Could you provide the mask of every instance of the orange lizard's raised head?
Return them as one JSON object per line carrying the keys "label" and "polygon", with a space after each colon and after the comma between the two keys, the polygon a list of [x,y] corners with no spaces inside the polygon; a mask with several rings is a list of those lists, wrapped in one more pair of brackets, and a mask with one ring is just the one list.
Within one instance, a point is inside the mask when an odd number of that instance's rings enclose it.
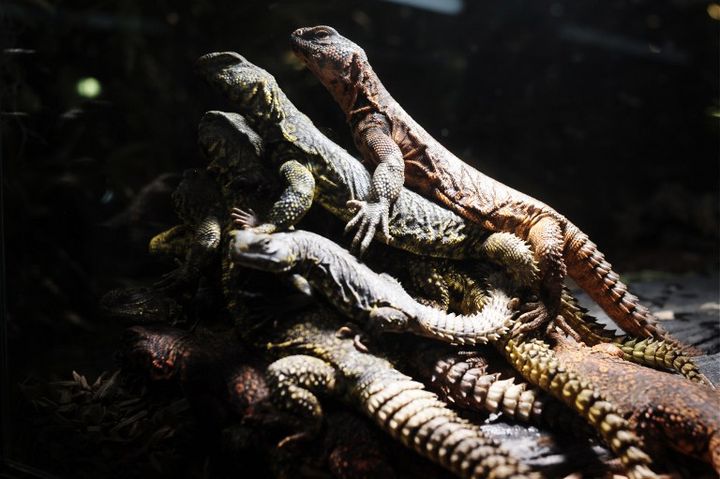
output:
{"label": "orange lizard's raised head", "polygon": [[362,48],[341,35],[334,29],[328,26],[317,26],[297,29],[291,35],[290,40],[293,51],[300,58],[331,93],[346,113],[352,107],[357,95],[358,90],[365,86],[365,78],[372,70],[369,65],[366,54]]}

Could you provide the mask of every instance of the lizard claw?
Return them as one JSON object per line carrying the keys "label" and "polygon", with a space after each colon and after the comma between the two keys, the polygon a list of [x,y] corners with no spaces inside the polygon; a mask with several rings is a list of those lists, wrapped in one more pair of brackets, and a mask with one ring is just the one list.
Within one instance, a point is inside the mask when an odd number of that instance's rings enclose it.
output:
{"label": "lizard claw", "polygon": [[361,200],[349,200],[345,205],[351,210],[356,212],[355,216],[348,222],[345,228],[345,233],[349,233],[353,229],[357,227],[357,231],[352,241],[351,249],[359,251],[360,256],[365,253],[377,231],[381,238],[387,241],[391,238],[389,230],[389,207],[386,201],[382,201],[369,203]]}
{"label": "lizard claw", "polygon": [[363,353],[369,353],[369,350],[368,346],[362,341],[365,339],[363,334],[356,334],[353,338],[353,344],[356,350]]}
{"label": "lizard claw", "polygon": [[285,437],[277,443],[276,448],[279,449],[287,449],[288,446],[298,444],[302,442],[310,440],[314,435],[310,433],[304,431],[289,435]]}
{"label": "lizard claw", "polygon": [[363,341],[367,339],[364,333],[358,331],[354,325],[347,324],[342,326],[336,331],[335,336],[341,339],[345,339],[352,338],[355,349],[363,353],[369,353],[369,348]]}
{"label": "lizard claw", "polygon": [[231,217],[235,225],[243,229],[250,229],[257,233],[264,233],[271,234],[277,230],[277,225],[270,223],[261,223],[258,215],[250,208],[246,211],[239,208],[232,208]]}
{"label": "lizard claw", "polygon": [[519,309],[520,314],[515,320],[516,324],[513,329],[512,333],[515,335],[524,333],[535,330],[551,318],[551,317],[544,303],[538,301],[536,302],[528,302],[522,305]]}
{"label": "lizard claw", "polygon": [[234,224],[243,229],[254,228],[260,224],[259,218],[253,210],[249,209],[246,211],[239,208],[233,208],[231,214]]}

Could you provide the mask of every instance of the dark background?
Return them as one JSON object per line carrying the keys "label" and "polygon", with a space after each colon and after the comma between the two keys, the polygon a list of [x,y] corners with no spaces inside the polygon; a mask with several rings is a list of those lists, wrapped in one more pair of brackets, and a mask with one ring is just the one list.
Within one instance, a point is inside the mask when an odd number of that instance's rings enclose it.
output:
{"label": "dark background", "polygon": [[[496,179],[549,203],[588,233],[621,272],[650,270],[678,273],[713,273],[719,264],[718,43],[720,5],[692,0],[531,1],[527,0],[459,1],[460,11],[444,13],[386,1],[82,1],[13,1],[0,3],[2,52],[1,102],[6,306],[11,384],[66,377],[73,368],[93,375],[113,364],[112,353],[120,327],[103,321],[96,300],[108,289],[155,277],[168,266],[146,257],[146,240],[174,221],[168,195],[183,168],[203,166],[196,144],[196,126],[203,111],[226,107],[193,72],[194,59],[209,51],[234,50],[273,73],[290,98],[337,142],[354,151],[344,119],[328,94],[289,52],[287,37],[297,27],[328,23],[365,48],[371,62],[390,92],[416,120],[460,157]],[[33,455],[23,449],[22,422],[9,424],[14,454],[26,460]],[[78,83],[89,76],[99,82],[101,93],[91,99],[78,93]],[[453,1],[416,2],[451,8]]]}

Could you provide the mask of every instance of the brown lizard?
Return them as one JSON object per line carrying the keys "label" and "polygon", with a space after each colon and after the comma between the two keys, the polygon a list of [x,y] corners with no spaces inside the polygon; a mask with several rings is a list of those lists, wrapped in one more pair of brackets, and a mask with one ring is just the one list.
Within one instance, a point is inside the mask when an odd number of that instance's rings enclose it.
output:
{"label": "brown lizard", "polygon": [[362,251],[368,246],[377,228],[388,236],[388,214],[404,183],[468,219],[478,223],[488,230],[512,232],[530,243],[541,270],[541,292],[544,305],[526,314],[534,315],[526,330],[535,327],[556,316],[560,305],[564,278],[568,274],[590,295],[623,330],[639,336],[668,338],[649,310],[640,304],[638,298],[630,293],[593,242],[569,220],[544,203],[509,187],[483,174],[465,163],[445,148],[412,119],[389,94],[370,65],[364,50],[329,26],[299,28],[291,36],[291,44],[294,51],[331,93],[344,112],[352,130],[355,143],[367,163],[376,165],[368,199],[348,201],[348,207],[359,210],[348,223],[346,229],[359,228],[353,244]]}
{"label": "brown lizard", "polygon": [[552,338],[555,342],[554,353],[567,369],[574,372],[598,387],[620,411],[649,449],[657,449],[653,457],[662,457],[661,448],[666,445],[687,455],[697,457],[712,465],[716,472],[720,475],[720,396],[717,391],[703,384],[691,383],[676,375],[663,374],[649,368],[642,367],[622,359],[623,352],[615,345],[605,343],[590,348],[576,343],[555,333]]}

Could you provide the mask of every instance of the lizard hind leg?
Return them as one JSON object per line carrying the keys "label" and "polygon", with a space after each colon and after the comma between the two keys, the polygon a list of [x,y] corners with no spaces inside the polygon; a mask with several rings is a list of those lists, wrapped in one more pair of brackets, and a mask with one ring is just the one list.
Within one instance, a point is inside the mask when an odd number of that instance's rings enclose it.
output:
{"label": "lizard hind leg", "polygon": [[279,359],[268,366],[267,375],[271,401],[281,410],[291,413],[303,424],[303,432],[286,437],[277,446],[282,447],[297,440],[311,438],[320,431],[323,420],[323,412],[321,404],[315,393],[333,391],[336,386],[336,370],[329,364],[316,357],[304,355],[292,355]]}
{"label": "lizard hind leg", "polygon": [[551,217],[543,217],[530,228],[528,235],[528,240],[534,253],[540,272],[540,285],[541,301],[530,303],[525,307],[523,312],[517,319],[516,333],[522,333],[537,329],[548,321],[555,318],[560,307],[563,284],[566,274],[566,269],[562,254],[563,248],[563,241],[562,230],[557,220]]}

